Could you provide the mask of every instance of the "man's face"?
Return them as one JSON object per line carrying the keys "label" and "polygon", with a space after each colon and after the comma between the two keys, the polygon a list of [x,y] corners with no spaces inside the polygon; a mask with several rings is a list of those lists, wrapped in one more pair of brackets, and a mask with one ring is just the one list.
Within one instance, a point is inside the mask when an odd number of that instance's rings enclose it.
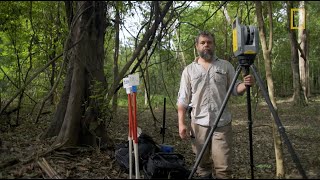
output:
{"label": "man's face", "polygon": [[209,36],[200,36],[197,45],[196,43],[196,48],[200,57],[208,61],[211,61],[214,53],[213,52],[213,41],[211,37]]}

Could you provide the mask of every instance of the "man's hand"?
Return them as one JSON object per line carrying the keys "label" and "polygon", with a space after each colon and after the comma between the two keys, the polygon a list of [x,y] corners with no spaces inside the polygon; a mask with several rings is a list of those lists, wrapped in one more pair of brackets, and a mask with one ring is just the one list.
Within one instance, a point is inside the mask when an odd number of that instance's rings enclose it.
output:
{"label": "man's hand", "polygon": [[250,74],[249,74],[245,76],[243,80],[243,83],[246,85],[252,86],[255,82],[254,81],[254,77]]}
{"label": "man's hand", "polygon": [[181,138],[182,139],[187,139],[188,135],[187,137],[187,128],[185,121],[185,116],[187,109],[188,108],[186,108],[181,104],[179,104],[178,107],[178,121],[179,131],[179,135]]}
{"label": "man's hand", "polygon": [[246,90],[246,86],[250,86],[254,85],[255,81],[254,83],[254,77],[250,74],[246,75],[243,79],[243,82],[237,86],[237,93],[239,94],[243,94]]}
{"label": "man's hand", "polygon": [[185,124],[179,123],[179,134],[182,140],[183,139],[187,139],[189,136],[187,134],[187,126]]}

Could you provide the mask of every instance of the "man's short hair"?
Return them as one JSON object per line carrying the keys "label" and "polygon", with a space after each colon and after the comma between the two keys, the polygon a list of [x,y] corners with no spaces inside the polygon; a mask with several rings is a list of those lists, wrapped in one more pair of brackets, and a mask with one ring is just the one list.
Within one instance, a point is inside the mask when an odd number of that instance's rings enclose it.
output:
{"label": "man's short hair", "polygon": [[200,31],[195,39],[195,43],[197,44],[199,40],[199,37],[202,36],[211,37],[214,43],[215,39],[214,38],[214,34],[208,31]]}

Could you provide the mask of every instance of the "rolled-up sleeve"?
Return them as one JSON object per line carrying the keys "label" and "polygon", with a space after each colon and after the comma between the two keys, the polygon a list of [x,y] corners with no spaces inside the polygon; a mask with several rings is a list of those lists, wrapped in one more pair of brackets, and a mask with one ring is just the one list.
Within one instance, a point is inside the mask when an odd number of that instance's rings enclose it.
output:
{"label": "rolled-up sleeve", "polygon": [[[229,71],[228,76],[228,88],[230,87],[233,79],[235,75],[235,70],[233,66],[231,65],[233,64],[228,63],[228,73]],[[239,94],[237,91],[237,86],[241,83],[243,82],[241,81],[238,79],[237,79],[234,86],[232,90],[232,94],[235,96],[239,96],[243,94]]]}
{"label": "rolled-up sleeve", "polygon": [[180,104],[186,107],[189,105],[191,96],[191,92],[190,77],[188,73],[188,72],[187,68],[185,68],[182,73],[181,79],[180,86],[178,94],[177,105]]}

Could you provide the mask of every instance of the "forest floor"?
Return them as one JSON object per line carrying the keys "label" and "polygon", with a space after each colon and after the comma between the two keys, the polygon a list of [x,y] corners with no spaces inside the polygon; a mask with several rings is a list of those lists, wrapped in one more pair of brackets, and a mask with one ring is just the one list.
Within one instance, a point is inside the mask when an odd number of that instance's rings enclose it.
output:
{"label": "forest floor", "polygon": [[[43,155],[41,152],[48,150],[54,139],[41,140],[38,139],[39,134],[44,131],[50,122],[51,113],[42,116],[38,123],[34,122],[34,115],[25,116],[20,121],[21,125],[12,130],[1,133],[0,137],[2,141],[0,152],[0,179],[32,178],[43,179],[48,177],[55,178],[59,177],[63,178],[96,179],[126,179],[129,177],[127,173],[119,167],[114,157],[114,149],[108,149],[104,150],[89,148],[75,148],[71,151],[54,151]],[[289,141],[293,148],[293,152],[297,157],[304,171],[309,179],[320,179],[320,97],[315,97],[310,99],[309,105],[301,108],[295,107],[289,101],[283,100],[277,102],[280,122],[285,129],[285,133]],[[251,103],[252,111],[252,120],[253,124],[252,133],[254,176],[255,179],[275,179],[276,170],[272,131],[272,125],[275,121],[270,118],[271,112],[266,103]],[[233,164],[234,168],[233,179],[250,179],[251,175],[247,109],[246,103],[239,104],[227,103],[233,114],[234,148]],[[178,136],[177,116],[176,109],[166,109],[166,127],[164,143],[173,146],[175,152],[182,154],[185,158],[187,167],[193,168],[195,157],[190,147],[190,140],[182,141]],[[149,109],[138,106],[138,114],[137,112],[138,125],[142,131],[152,137],[159,144],[163,143],[163,138],[160,132],[163,116],[163,108],[160,107],[154,110],[155,121]],[[117,115],[110,123],[108,129],[108,135],[113,139],[115,144],[123,142],[127,140],[128,124],[126,108],[119,108]],[[286,174],[285,179],[301,179],[302,177],[286,143],[282,138],[284,165]],[[47,162],[46,167],[52,167],[51,175],[39,167]]]}

